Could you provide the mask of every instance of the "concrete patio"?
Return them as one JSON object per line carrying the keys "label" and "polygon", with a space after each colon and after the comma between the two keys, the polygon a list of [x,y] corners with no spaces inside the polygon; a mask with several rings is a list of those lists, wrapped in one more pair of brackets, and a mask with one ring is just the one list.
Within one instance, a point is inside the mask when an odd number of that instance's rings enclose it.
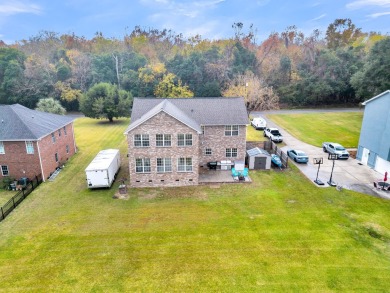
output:
{"label": "concrete patio", "polygon": [[209,170],[208,168],[204,168],[200,167],[199,170],[199,184],[218,183],[246,183],[251,182],[249,175],[244,182],[244,180],[234,180],[231,173],[231,170]]}

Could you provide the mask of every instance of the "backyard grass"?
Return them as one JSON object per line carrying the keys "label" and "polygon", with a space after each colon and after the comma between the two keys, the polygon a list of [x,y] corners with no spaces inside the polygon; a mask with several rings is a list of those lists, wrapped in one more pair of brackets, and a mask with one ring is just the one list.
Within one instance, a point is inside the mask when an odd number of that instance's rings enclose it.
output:
{"label": "backyard grass", "polygon": [[8,202],[12,197],[13,196],[16,194],[16,191],[11,191],[5,190],[0,188],[0,206],[2,206]]}
{"label": "backyard grass", "polygon": [[246,140],[249,141],[262,141],[269,140],[263,136],[263,130],[257,130],[253,127],[250,125],[248,126],[247,127]]}
{"label": "backyard grass", "polygon": [[120,176],[127,176],[125,130],[128,120],[121,120],[111,124],[83,118],[75,122],[76,138],[79,150],[53,182],[44,183],[0,224],[0,255],[1,291],[8,292],[20,291],[111,292],[139,291],[146,292],[184,292],[313,291],[317,292],[342,291],[390,292],[390,201],[345,190],[339,192],[331,188],[318,188],[306,180],[294,166],[285,171],[265,171],[249,172],[254,183],[172,188],[129,189],[130,200],[113,199],[118,183],[111,188],[91,191],[86,188],[84,169],[100,149],[120,147],[123,161]]}
{"label": "backyard grass", "polygon": [[352,112],[350,113],[342,112],[340,113],[321,113],[299,114],[279,114],[268,115],[266,116],[286,130],[291,134],[302,141],[315,146],[321,147],[323,142],[337,142],[348,148],[357,148],[363,116],[363,112]]}

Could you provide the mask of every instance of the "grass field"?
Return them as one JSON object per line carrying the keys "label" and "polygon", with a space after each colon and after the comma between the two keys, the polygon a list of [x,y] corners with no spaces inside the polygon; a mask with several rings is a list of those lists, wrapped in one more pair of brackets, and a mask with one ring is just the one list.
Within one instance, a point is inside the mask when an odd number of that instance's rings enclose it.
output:
{"label": "grass field", "polygon": [[14,191],[10,191],[2,189],[0,189],[0,206],[2,206],[8,202],[8,200],[9,200],[17,193]]}
{"label": "grass field", "polygon": [[315,146],[321,147],[323,142],[337,142],[348,148],[357,148],[358,143],[363,114],[362,112],[354,112],[348,113],[344,112],[340,113],[321,113],[299,114],[280,114],[266,115],[269,118],[300,140]]}
{"label": "grass field", "polygon": [[107,190],[86,190],[84,169],[101,148],[120,147],[123,159],[120,177],[127,176],[126,163],[126,145],[123,133],[129,120],[124,120],[111,124],[84,118],[76,120],[75,127],[79,151],[69,162],[54,182],[44,183],[0,224],[0,251],[1,291],[8,292],[22,291],[107,292],[139,291],[146,292],[226,292],[313,291],[318,292],[341,291],[390,292],[390,202],[347,190],[339,192],[331,188],[318,188],[306,180],[294,166],[286,171],[261,171],[249,173],[254,183],[179,188],[129,189],[130,200],[112,199],[118,184]]}
{"label": "grass field", "polygon": [[246,135],[247,141],[262,141],[269,140],[263,136],[263,130],[257,130],[253,127],[250,125],[248,126],[247,127],[247,133]]}

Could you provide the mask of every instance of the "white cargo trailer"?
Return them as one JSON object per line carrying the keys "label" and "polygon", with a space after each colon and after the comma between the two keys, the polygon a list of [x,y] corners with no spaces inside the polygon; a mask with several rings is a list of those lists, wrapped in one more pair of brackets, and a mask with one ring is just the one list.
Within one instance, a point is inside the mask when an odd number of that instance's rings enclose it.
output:
{"label": "white cargo trailer", "polygon": [[118,149],[107,149],[99,152],[93,160],[88,166],[85,170],[87,179],[88,188],[98,188],[111,187],[114,180],[120,167],[120,153]]}

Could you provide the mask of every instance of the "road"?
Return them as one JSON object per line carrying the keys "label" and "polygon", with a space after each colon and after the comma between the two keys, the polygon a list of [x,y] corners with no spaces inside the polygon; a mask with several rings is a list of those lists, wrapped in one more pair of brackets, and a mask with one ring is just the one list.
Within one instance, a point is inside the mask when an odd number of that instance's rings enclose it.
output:
{"label": "road", "polygon": [[[286,145],[281,149],[285,152],[289,149],[298,149],[304,151],[309,157],[309,164],[299,164],[290,160],[290,163],[294,163],[307,178],[315,185],[319,187],[329,187],[328,182],[331,176],[333,161],[328,160],[328,154],[324,153],[322,148],[316,147],[303,142],[294,137],[281,127],[268,119],[265,115],[270,114],[282,114],[328,112],[332,112],[336,111],[341,112],[362,111],[355,108],[351,109],[338,109],[314,110],[310,109],[300,110],[282,110],[258,112],[252,112],[252,117],[261,116],[265,118],[269,127],[277,127],[284,137],[284,141]],[[375,196],[383,198],[390,199],[390,193],[384,191],[376,190],[373,185],[373,181],[383,177],[382,175],[369,167],[361,164],[358,160],[351,158],[347,160],[336,160],[332,176],[332,180],[344,188]],[[326,185],[320,186],[314,183],[317,174],[318,166],[313,163],[313,158],[323,158],[323,163],[320,167],[318,178]]]}

